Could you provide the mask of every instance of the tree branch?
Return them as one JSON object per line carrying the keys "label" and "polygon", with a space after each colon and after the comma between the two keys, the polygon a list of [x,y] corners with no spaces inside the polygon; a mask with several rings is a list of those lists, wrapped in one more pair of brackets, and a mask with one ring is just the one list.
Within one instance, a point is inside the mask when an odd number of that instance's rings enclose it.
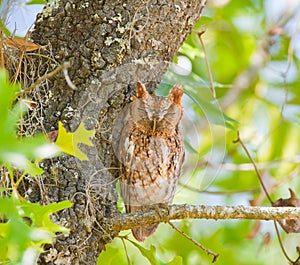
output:
{"label": "tree branch", "polygon": [[141,212],[135,212],[127,214],[121,214],[113,219],[115,220],[107,219],[104,221],[110,224],[117,230],[125,230],[162,222],[167,222],[171,220],[182,219],[212,219],[216,220],[221,219],[240,219],[263,220],[267,220],[300,219],[300,207],[264,207],[242,206],[215,206],[193,205],[188,205],[185,204],[181,205],[171,205],[167,207],[155,208],[151,208],[147,211]]}

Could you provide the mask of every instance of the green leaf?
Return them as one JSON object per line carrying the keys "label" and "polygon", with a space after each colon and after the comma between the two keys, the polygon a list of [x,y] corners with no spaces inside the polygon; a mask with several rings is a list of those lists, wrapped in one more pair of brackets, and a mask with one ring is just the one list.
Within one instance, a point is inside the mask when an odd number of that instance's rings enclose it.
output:
{"label": "green leaf", "polygon": [[23,202],[21,207],[23,212],[21,215],[24,217],[28,217],[31,218],[32,224],[32,226],[37,227],[47,228],[47,230],[54,233],[57,232],[62,232],[67,233],[69,230],[52,222],[49,217],[52,213],[68,208],[72,206],[71,202],[67,200],[56,203],[57,202],[46,205],[42,206],[36,203],[33,203],[26,201]]}
{"label": "green leaf", "polygon": [[180,256],[175,256],[173,260],[165,264],[170,265],[181,265],[183,261],[182,257]]}
{"label": "green leaf", "polygon": [[[97,265],[104,265],[102,264],[109,265],[116,265],[114,264],[123,265],[129,265],[124,257],[125,256],[124,253],[123,246],[119,243],[121,242],[116,242],[119,240],[114,240],[113,242],[107,245],[106,244],[105,250],[101,251],[101,252],[98,258]],[[113,246],[116,245],[118,246]]]}
{"label": "green leaf", "polygon": [[157,262],[156,251],[156,247],[153,245],[150,246],[150,250],[143,247],[139,244],[131,240],[127,239],[129,241],[137,248],[138,248],[142,255],[149,261],[151,265],[159,265],[158,260]]}
{"label": "green leaf", "polygon": [[187,150],[192,153],[196,155],[200,154],[199,153],[198,151],[194,149],[190,143],[190,142],[185,139],[184,141],[184,145]]}
{"label": "green leaf", "polygon": [[85,144],[91,146],[93,146],[93,144],[89,138],[95,135],[95,130],[87,130],[84,128],[84,124],[81,122],[79,126],[75,132],[67,132],[63,126],[61,122],[59,122],[58,129],[58,136],[56,141],[56,145],[64,152],[68,154],[72,155],[80,159],[81,160],[88,160],[88,157],[78,148],[78,144],[80,143]]}
{"label": "green leaf", "polygon": [[157,256],[156,249],[157,248],[153,245],[150,246],[150,249],[147,249],[143,247],[139,244],[131,240],[127,239],[130,242],[137,248],[138,248],[141,254],[149,261],[151,265],[181,265],[182,263],[182,258],[178,256],[179,257],[174,257],[174,259],[168,263],[166,263],[160,260],[159,259]]}
{"label": "green leaf", "polygon": [[23,171],[34,176],[38,176],[42,174],[44,171],[44,170],[33,163],[31,161],[27,160],[26,163],[25,168],[24,166]]}
{"label": "green leaf", "polygon": [[195,22],[194,29],[198,29],[202,26],[212,22],[214,21],[214,19],[210,17],[206,16],[201,16],[200,20],[196,23]]}
{"label": "green leaf", "polygon": [[9,111],[12,105],[13,101],[14,95],[19,89],[20,88],[16,85],[11,84],[8,79],[6,71],[0,70],[0,85],[1,83],[0,92],[0,130],[1,132],[5,130],[5,126],[10,123],[7,122],[7,118],[10,112]]}
{"label": "green leaf", "polygon": [[32,0],[28,2],[27,1],[26,5],[36,5],[34,4],[46,5],[47,3],[47,1],[45,0]]}
{"label": "green leaf", "polygon": [[32,175],[39,175],[44,171],[38,167],[30,160],[35,160],[41,158],[38,149],[49,143],[46,137],[42,135],[38,135],[27,138],[26,137],[22,138],[18,137],[18,124],[26,108],[25,104],[21,102],[18,102],[13,105],[16,92],[19,90],[19,86],[10,83],[6,72],[0,69],[0,163],[12,165]]}
{"label": "green leaf", "polygon": [[[14,194],[10,197],[0,198],[0,218],[5,221],[0,224],[0,263],[9,261],[13,264],[22,264],[20,263],[28,251],[33,252],[36,257],[42,250],[42,245],[46,243],[51,244],[55,236],[55,233],[60,232],[68,233],[69,230],[52,222],[49,217],[52,214],[60,210],[70,207],[72,203],[68,201],[58,202],[60,203],[54,203],[44,206],[34,203],[29,202],[20,197],[16,194]],[[34,263],[25,263],[29,265]]]}
{"label": "green leaf", "polygon": [[[11,34],[11,33],[5,25],[5,22],[4,24],[2,18],[0,18],[0,28],[4,33],[6,37],[10,36]],[[1,1],[0,3],[1,5]]]}
{"label": "green leaf", "polygon": [[[203,58],[204,58],[204,52],[200,49],[198,47],[194,47],[191,45],[187,43],[185,43],[180,47],[179,52],[182,54],[193,60],[198,57]],[[177,62],[175,61],[174,61],[175,63]]]}

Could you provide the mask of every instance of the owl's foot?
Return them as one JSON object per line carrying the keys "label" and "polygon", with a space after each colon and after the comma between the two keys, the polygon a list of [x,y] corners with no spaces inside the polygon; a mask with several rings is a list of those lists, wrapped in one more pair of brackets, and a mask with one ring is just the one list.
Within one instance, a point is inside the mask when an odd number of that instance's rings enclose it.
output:
{"label": "owl's foot", "polygon": [[167,215],[169,215],[169,207],[167,203],[156,203],[158,204],[154,204],[150,206],[150,210],[151,208],[153,209],[157,212],[161,220],[162,219],[164,219],[162,218],[166,215],[162,212],[165,211],[167,212]]}

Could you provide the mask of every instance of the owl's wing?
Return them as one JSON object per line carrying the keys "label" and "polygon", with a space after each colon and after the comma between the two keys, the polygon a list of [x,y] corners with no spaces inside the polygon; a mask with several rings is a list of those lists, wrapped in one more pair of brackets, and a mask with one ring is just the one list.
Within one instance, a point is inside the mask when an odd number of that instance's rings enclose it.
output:
{"label": "owl's wing", "polygon": [[122,127],[120,130],[118,142],[117,156],[119,161],[120,169],[120,183],[121,195],[125,204],[126,212],[131,212],[130,205],[130,185],[131,181],[129,171],[133,162],[134,154],[134,146],[130,138],[132,131],[134,127],[134,123],[130,117],[132,105],[128,104],[130,105],[124,110],[122,117]]}
{"label": "owl's wing", "polygon": [[123,131],[127,121],[126,116],[128,116],[129,108],[128,104],[126,107],[121,110],[119,114],[114,123],[113,129],[112,132],[112,146],[115,154],[118,159],[120,160],[120,156],[119,153],[121,137]]}

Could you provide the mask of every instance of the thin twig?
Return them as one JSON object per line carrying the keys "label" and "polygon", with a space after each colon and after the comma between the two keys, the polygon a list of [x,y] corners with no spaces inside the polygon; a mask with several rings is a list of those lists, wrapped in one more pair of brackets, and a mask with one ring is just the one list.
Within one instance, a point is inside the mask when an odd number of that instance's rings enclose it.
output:
{"label": "thin twig", "polygon": [[280,247],[286,259],[292,264],[294,264],[292,260],[290,258],[286,252],[282,242],[278,227],[277,222],[278,221],[274,220],[274,224],[276,232],[277,237],[280,245]]}
{"label": "thin twig", "polygon": [[19,62],[15,75],[13,82],[13,84],[15,84],[19,75],[19,74],[21,71],[22,62],[24,57],[25,51],[26,50],[21,50],[21,54]]}
{"label": "thin twig", "polygon": [[30,86],[25,88],[19,92],[15,94],[15,99],[22,96],[27,93],[35,89],[39,84],[45,80],[50,78],[57,74],[60,71],[67,67],[68,65],[69,64],[65,63],[61,65],[60,65],[55,69],[52,72],[48,73],[37,79],[35,83]]}
{"label": "thin twig", "polygon": [[239,135],[239,130],[237,133],[237,140],[233,141],[233,143],[237,143],[239,142],[253,165],[256,173],[260,182],[261,185],[267,197],[271,204],[273,204],[273,202],[263,182],[262,177],[251,155],[245,145],[241,139]]}
{"label": "thin twig", "polygon": [[179,229],[169,221],[167,223],[175,230],[186,238],[192,242],[198,247],[203,250],[208,254],[213,256],[214,257],[212,261],[212,263],[215,263],[217,260],[219,256],[219,254],[214,252],[211,250],[207,248],[200,243],[196,241],[188,235],[181,230]]}
{"label": "thin twig", "polygon": [[[254,167],[258,178],[265,193],[268,199],[273,206],[273,202],[262,180],[262,177],[257,167],[248,150],[241,139],[238,131],[238,139],[235,141],[233,142],[239,142],[242,146],[247,155]],[[278,241],[279,241],[280,247],[285,257],[291,264],[295,264],[290,258],[287,253],[283,245],[276,220],[274,220],[274,224]]]}
{"label": "thin twig", "polygon": [[212,93],[214,98],[216,98],[216,93],[214,85],[213,76],[212,78],[212,73],[210,65],[208,58],[208,54],[203,40],[202,37],[202,35],[206,32],[204,31],[200,32],[197,32],[201,45],[202,49],[203,49],[205,56],[205,60],[208,73],[211,86]]}

